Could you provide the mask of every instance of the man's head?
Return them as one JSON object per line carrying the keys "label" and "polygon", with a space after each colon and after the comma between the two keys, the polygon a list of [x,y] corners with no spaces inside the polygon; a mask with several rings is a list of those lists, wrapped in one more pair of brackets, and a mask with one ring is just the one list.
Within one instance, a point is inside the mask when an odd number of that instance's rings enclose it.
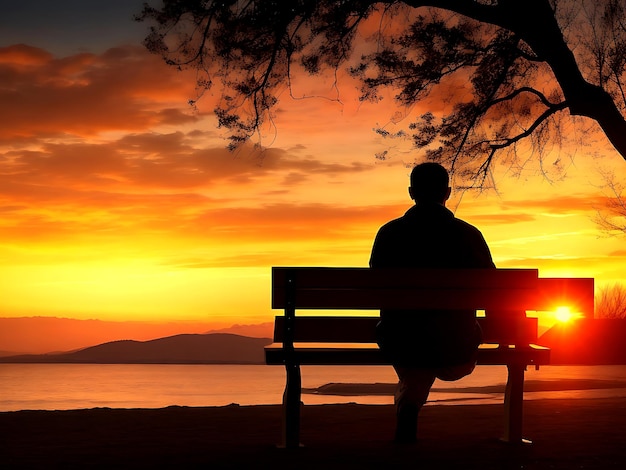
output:
{"label": "man's head", "polygon": [[415,166],[411,172],[409,192],[411,198],[418,202],[434,202],[444,204],[450,195],[449,178],[447,170],[438,163],[430,162],[426,162]]}

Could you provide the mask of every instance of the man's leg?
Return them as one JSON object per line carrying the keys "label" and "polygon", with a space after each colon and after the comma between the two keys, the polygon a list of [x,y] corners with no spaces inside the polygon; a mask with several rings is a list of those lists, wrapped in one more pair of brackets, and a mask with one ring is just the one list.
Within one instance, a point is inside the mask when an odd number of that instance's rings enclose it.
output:
{"label": "man's leg", "polygon": [[427,400],[430,389],[435,379],[435,374],[432,370],[414,367],[406,367],[395,365],[394,366],[399,379],[394,399],[397,412],[397,421],[395,441],[399,443],[410,443],[415,442],[417,433],[417,420],[419,412],[421,408]]}
{"label": "man's leg", "polygon": [[464,364],[435,369],[434,372],[437,378],[443,381],[456,381],[472,373],[476,365],[476,361],[472,359],[472,361]]}

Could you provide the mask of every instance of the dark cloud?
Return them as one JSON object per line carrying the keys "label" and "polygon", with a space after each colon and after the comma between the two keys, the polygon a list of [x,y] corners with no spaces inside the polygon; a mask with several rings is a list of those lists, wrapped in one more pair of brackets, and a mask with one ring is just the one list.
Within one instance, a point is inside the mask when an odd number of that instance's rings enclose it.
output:
{"label": "dark cloud", "polygon": [[[71,134],[87,136],[113,130],[138,130],[161,124],[178,124],[191,121],[195,118],[182,110],[186,100],[192,93],[190,77],[165,66],[158,57],[152,56],[140,47],[123,47],[111,49],[100,55],[90,54],[79,54],[62,58],[55,58],[43,50],[25,46],[0,47],[0,100],[3,104],[0,110],[0,139],[10,139],[19,136],[37,137],[46,134],[60,135]],[[181,110],[166,105],[173,102],[181,104]]]}

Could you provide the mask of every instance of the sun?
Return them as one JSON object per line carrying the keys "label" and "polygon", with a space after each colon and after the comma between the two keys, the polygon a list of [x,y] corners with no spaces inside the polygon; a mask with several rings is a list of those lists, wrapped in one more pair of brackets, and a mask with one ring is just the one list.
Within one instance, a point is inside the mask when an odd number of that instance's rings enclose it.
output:
{"label": "sun", "polygon": [[558,321],[563,322],[568,322],[572,320],[576,315],[572,312],[570,308],[566,306],[559,306],[555,311],[555,317]]}

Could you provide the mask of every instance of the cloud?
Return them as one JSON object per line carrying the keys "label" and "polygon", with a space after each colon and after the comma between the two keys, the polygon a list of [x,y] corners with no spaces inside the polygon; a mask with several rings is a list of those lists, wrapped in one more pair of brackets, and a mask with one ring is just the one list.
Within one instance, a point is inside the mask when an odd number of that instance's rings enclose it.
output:
{"label": "cloud", "polygon": [[[224,143],[201,113],[192,113],[185,102],[193,93],[193,78],[164,65],[160,59],[134,47],[113,48],[101,54],[79,54],[58,59],[42,49],[18,45],[0,49],[0,124],[0,211],[5,217],[0,223],[0,235],[5,242],[19,246],[56,243],[69,248],[74,243],[136,243],[135,239],[174,237],[217,240],[224,242],[247,241],[282,234],[277,238],[318,239],[314,225],[328,218],[336,226],[346,227],[353,218],[337,207],[280,205],[278,201],[290,198],[293,189],[326,179],[370,171],[373,166],[354,162],[325,162],[307,154],[306,146],[291,141],[288,150],[276,147],[261,150],[249,144],[233,153],[218,145]],[[263,201],[249,201],[252,194],[262,195]],[[178,131],[166,131],[174,125]]]}
{"label": "cloud", "polygon": [[570,256],[547,256],[525,257],[516,257],[503,259],[496,261],[498,268],[520,268],[539,269],[540,277],[591,277],[595,278],[597,283],[607,279],[622,279],[623,273],[624,256],[596,255],[588,255],[581,253],[579,257],[572,253]]}
{"label": "cloud", "polygon": [[3,64],[11,65],[14,69],[19,69],[25,66],[41,66],[48,63],[53,59],[53,55],[46,51],[38,48],[23,44],[18,44],[7,47],[0,48],[0,64],[5,65]]}
{"label": "cloud", "polygon": [[331,266],[344,265],[366,267],[369,262],[371,243],[362,243],[355,245],[353,240],[345,240],[339,245],[323,244],[316,252],[315,260],[311,261],[310,250],[303,249],[281,250],[270,246],[251,249],[228,250],[208,253],[205,258],[188,258],[182,259],[174,258],[164,265],[181,269],[201,269],[225,267],[246,267],[257,266],[261,267],[276,266],[286,266],[323,265]]}
{"label": "cloud", "polygon": [[280,177],[283,185],[294,186],[303,183],[313,176],[351,174],[372,170],[372,166],[351,162],[343,164],[321,162],[312,158],[301,158],[279,148],[270,148],[260,152],[247,146],[234,154],[222,147],[202,148],[195,147],[196,139],[182,132],[164,134],[154,133],[128,134],[115,141],[100,143],[91,143],[83,141],[42,144],[39,150],[26,150],[10,151],[0,154],[0,181],[6,180],[5,193],[28,197],[47,192],[47,188],[55,188],[54,194],[48,194],[54,201],[67,191],[75,198],[74,190],[124,192],[129,190],[133,193],[156,189],[173,191],[187,189],[207,188],[219,181],[235,185],[249,185],[269,175]]}
{"label": "cloud", "polygon": [[586,213],[592,210],[599,204],[601,204],[604,199],[595,195],[579,195],[559,196],[541,199],[508,200],[501,202],[500,206],[504,211],[513,208],[521,208],[530,213],[536,213],[540,212],[555,215],[559,215],[584,212]]}
{"label": "cloud", "polygon": [[143,48],[130,46],[110,49],[99,55],[84,53],[58,59],[43,50],[27,46],[18,45],[0,48],[0,99],[4,105],[0,108],[0,140],[17,136],[36,137],[49,134],[56,135],[71,134],[85,136],[92,136],[102,132],[115,130],[134,131],[144,129],[161,124],[178,124],[193,120],[190,109],[184,109],[187,99],[193,95],[193,80],[188,73],[180,73],[164,64],[160,58],[150,55]]}
{"label": "cloud", "polygon": [[[226,242],[259,240],[271,237],[278,239],[319,239],[324,234],[346,229],[365,212],[365,208],[337,208],[332,206],[278,203],[291,198],[290,191],[296,188],[306,188],[321,181],[371,171],[374,167],[356,162],[330,163],[298,155],[299,147],[289,151],[274,147],[260,151],[249,145],[234,154],[221,147],[201,147],[210,133],[195,130],[166,133],[150,132],[122,134],[119,138],[101,141],[69,138],[39,143],[37,150],[23,149],[0,152],[0,210],[10,218],[0,224],[0,234],[4,239],[32,243],[57,241],[106,239],[113,240],[139,233],[140,237],[177,236],[184,238],[222,240]],[[249,194],[258,194],[263,200],[249,202]],[[280,190],[272,190],[271,180]],[[327,224],[334,229],[319,229]]]}
{"label": "cloud", "polygon": [[390,214],[401,214],[406,207],[390,206],[385,205],[360,207],[310,203],[296,204],[280,203],[251,208],[240,207],[234,208],[219,208],[206,212],[198,217],[196,228],[202,231],[227,232],[236,227],[236,233],[234,237],[251,241],[266,239],[276,240],[289,239],[317,239],[339,234],[347,235],[352,229],[364,226],[379,225],[388,220]]}
{"label": "cloud", "polygon": [[[461,204],[457,215],[461,217],[467,215],[467,219],[472,223],[480,226],[484,225],[495,226],[531,222],[545,221],[549,219],[569,218],[581,215],[587,217],[596,212],[597,207],[603,207],[607,205],[607,198],[599,194],[590,193],[585,195],[568,195],[549,197],[545,196],[534,199],[529,198],[521,199],[505,199],[501,198],[495,201],[486,199]],[[470,210],[470,214],[466,214],[466,210]]]}
{"label": "cloud", "polygon": [[514,213],[480,214],[468,217],[474,225],[497,225],[512,224],[533,221],[537,219],[534,215],[526,213],[518,212]]}

